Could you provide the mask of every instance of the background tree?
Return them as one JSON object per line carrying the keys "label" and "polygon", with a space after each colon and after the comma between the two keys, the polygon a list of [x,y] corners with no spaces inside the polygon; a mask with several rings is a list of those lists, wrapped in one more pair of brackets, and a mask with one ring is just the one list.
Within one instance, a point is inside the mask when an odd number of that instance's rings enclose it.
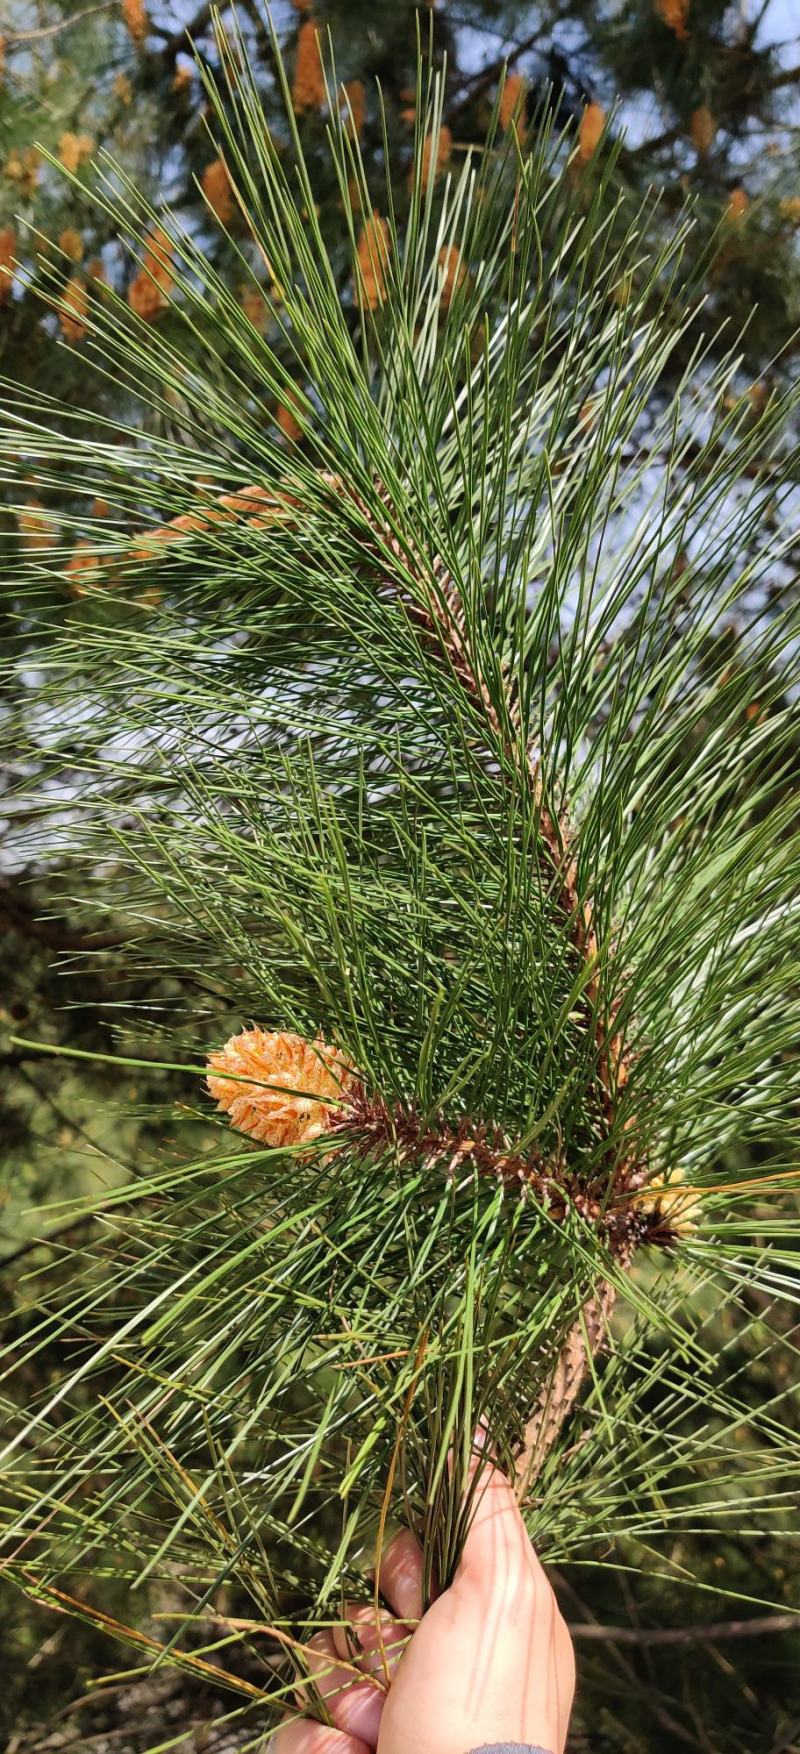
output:
{"label": "background tree", "polygon": [[[222,279],[214,286],[213,299],[221,297],[220,287],[227,287],[257,333],[261,333],[292,383],[299,380],[294,362],[278,326],[284,309],[280,279],[266,273],[257,253],[248,246],[247,231],[231,200],[229,179],[219,170],[222,160],[198,119],[199,85],[188,87],[185,77],[173,91],[171,57],[178,69],[188,64],[181,55],[186,38],[165,23],[130,14],[122,30],[115,13],[93,15],[81,23],[80,47],[83,54],[87,29],[109,32],[106,40],[117,46],[109,54],[87,53],[87,66],[112,67],[115,73],[127,70],[135,99],[121,107],[132,112],[130,125],[138,131],[138,158],[127,159],[126,137],[109,135],[115,150],[129,163],[135,186],[150,189],[157,198],[145,226],[146,242],[138,257],[127,247],[126,230],[141,234],[141,213],[132,217],[129,205],[117,211],[116,219],[107,210],[98,212],[88,199],[76,209],[75,188],[23,156],[33,140],[19,135],[19,159],[23,178],[13,165],[11,198],[16,236],[26,236],[20,224],[17,185],[26,184],[26,192],[36,203],[53,202],[48,230],[55,237],[55,224],[78,216],[86,263],[99,245],[110,293],[99,295],[105,300],[106,324],[122,326],[126,314],[112,303],[112,291],[119,291],[129,312],[165,343],[179,341],[182,350],[195,345],[186,331],[181,264],[170,253],[169,213],[186,218],[206,257],[213,259]],[[663,73],[665,44],[675,53],[667,57],[674,82],[669,89],[659,87],[659,99],[664,105],[663,116],[658,116],[662,135],[672,127],[672,136],[660,146],[668,189],[675,189],[678,177],[687,174],[702,189],[704,221],[715,224],[730,194],[740,187],[759,199],[745,203],[738,196],[723,234],[721,268],[719,255],[708,281],[715,312],[740,309],[740,276],[760,255],[762,269],[772,276],[773,290],[780,285],[782,301],[771,307],[770,323],[754,341],[749,370],[751,376],[764,354],[758,348],[773,347],[789,332],[794,234],[791,228],[791,208],[781,213],[778,202],[791,200],[787,173],[792,135],[781,136],[773,160],[759,156],[746,169],[735,127],[720,130],[711,153],[687,146],[687,135],[677,126],[687,69],[696,65],[696,48],[702,33],[693,11],[680,23],[651,13],[642,13],[642,34],[661,46],[649,62]],[[109,641],[125,637],[142,640],[142,608],[105,604],[100,613],[90,565],[84,574],[70,570],[79,543],[88,544],[88,561],[95,556],[91,530],[97,529],[96,545],[104,550],[115,525],[134,525],[138,490],[120,504],[119,480],[113,514],[101,508],[90,515],[98,522],[87,527],[84,482],[77,498],[69,471],[41,457],[28,456],[35,479],[27,483],[23,502],[9,523],[9,549],[17,557],[17,530],[29,564],[19,576],[20,590],[15,595],[14,637],[27,639],[28,621],[18,619],[20,601],[27,609],[47,603],[58,632],[61,619],[71,640],[79,629],[82,642],[101,619]],[[125,956],[125,990],[120,989],[120,958],[112,944],[88,965],[84,953],[93,943],[92,932],[118,938],[121,929],[116,912],[119,895],[106,891],[106,912],[98,924],[74,917],[76,880],[62,875],[58,890],[48,887],[46,899],[33,902],[28,888],[19,893],[19,866],[14,857],[8,861],[7,908],[16,936],[11,941],[15,964],[19,958],[20,935],[27,946],[33,937],[45,951],[60,947],[73,961],[69,992],[85,1002],[79,1015],[85,1034],[75,1037],[75,1012],[65,1018],[67,1038],[80,1044],[109,1050],[108,1020],[121,997],[147,1006],[151,1017],[156,1006],[165,1025],[173,1034],[187,1005],[184,981],[177,977],[172,957],[156,971]],[[565,13],[556,21],[539,14],[517,39],[526,42],[537,31],[537,40],[522,51],[513,70],[527,74],[527,87],[509,80],[501,104],[510,141],[512,130],[522,136],[542,94],[542,83],[560,54],[565,96],[559,99],[558,120],[566,123],[568,114],[578,143],[578,159],[583,160],[583,181],[571,190],[579,212],[581,200],[603,202],[610,191],[597,180],[607,162],[602,138],[602,109],[608,115],[614,95],[635,91],[641,71],[624,86],[603,73],[604,62],[595,61],[595,18],[578,38],[573,29],[575,17]],[[62,242],[63,256],[54,251],[38,258],[37,293],[27,290],[23,275],[16,275],[5,305],[4,321],[8,338],[23,337],[27,355],[15,345],[14,368],[26,382],[51,388],[54,383],[69,399],[85,401],[86,357],[90,345],[90,298],[99,278],[77,267]],[[323,118],[314,45],[307,30],[300,34],[310,21],[292,15],[282,21],[291,56],[289,72],[322,225],[342,287],[350,283],[351,255],[348,241],[348,204],[341,189],[335,189],[324,151]],[[353,67],[342,61],[339,70],[344,80],[374,71],[381,52],[388,64],[383,68],[396,147],[394,190],[401,222],[410,196],[408,174],[412,139],[412,111],[418,106],[411,82],[413,69],[413,29],[410,15],[395,12],[385,39],[390,49],[377,44],[374,31],[352,34]],[[450,140],[441,131],[435,153],[430,149],[427,175],[439,190],[447,159],[457,173],[469,140],[481,145],[485,140],[500,70],[499,58],[488,57],[492,71],[488,78],[482,65],[476,66],[475,45],[461,30],[456,46],[473,57],[466,73],[452,64],[447,92],[445,126],[450,128]],[[704,1730],[696,1699],[674,1700],[674,1660],[668,1651],[661,1659],[666,1671],[664,1698],[649,1675],[650,1704],[640,1704],[635,1695],[627,1699],[622,1715],[640,1727],[625,1729],[617,1699],[611,1700],[607,1731],[609,1746],[624,1746],[626,1736],[644,1735],[649,1746],[660,1732],[664,1746],[674,1746],[675,1735],[694,1736],[698,1746]],[[114,421],[116,438],[124,438],[122,424],[134,416],[155,439],[186,441],[195,415],[181,393],[141,405],[118,379],[92,379],[91,395],[95,414],[109,414]],[[52,1101],[66,1096],[66,1117],[59,1126],[70,1128],[77,1114],[94,1135],[98,1119],[97,1084],[86,1085],[76,1080],[72,1063],[65,1092],[62,1073],[51,1084],[49,1071],[40,1060],[31,1065],[27,1049],[11,1046],[10,1074],[18,1129],[27,1117],[19,1099],[20,1077],[28,1088],[32,1080]],[[767,1293],[748,1290],[743,1303],[733,1299],[723,1313],[715,1312],[715,1325],[709,1334],[710,1349],[721,1330],[739,1359],[763,1352],[766,1323],[783,1325],[783,1318],[770,1314]],[[159,1114],[149,1114],[144,1134],[141,1115],[128,1119],[130,1152],[120,1153],[120,1117],[116,1121],[113,1148],[109,1151],[107,1121],[101,1125],[105,1149],[100,1165],[104,1175],[114,1180],[131,1170],[141,1170],[159,1131]],[[764,1568],[763,1582],[754,1591],[752,1548],[745,1559],[739,1543],[716,1541],[710,1558],[712,1582],[719,1580],[715,1562],[722,1558],[734,1583],[746,1576],[748,1594],[770,1600],[781,1580],[770,1577],[782,1556],[765,1540],[760,1551]],[[765,85],[776,82],[772,92],[761,89],[752,109],[743,103],[740,134],[746,139],[756,114],[767,115],[766,101],[781,103],[792,85],[782,75],[791,71],[790,60],[759,47]],[[288,125],[275,108],[275,60],[265,38],[253,27],[250,44],[257,56],[258,86],[267,103],[274,137],[290,153]],[[637,143],[622,153],[615,172],[615,189],[622,189],[627,204],[614,222],[621,230],[640,183],[643,186],[652,176],[652,161]],[[293,425],[303,411],[292,401],[289,382],[274,378],[264,413],[283,408],[283,439],[278,442],[288,457],[291,445],[299,435]],[[59,112],[55,119],[59,125],[66,118],[70,132],[78,141],[81,161],[71,167],[82,185],[95,171],[86,140],[106,138],[99,121],[94,135],[82,139],[78,128],[86,121],[85,109],[77,102],[69,113]],[[749,688],[752,698],[741,704],[744,715],[751,710],[756,725],[763,709],[765,688],[771,698],[775,683],[768,670],[755,680],[750,658],[735,687]],[[377,105],[367,79],[361,135],[368,162],[382,150]],[[619,305],[628,299],[635,310],[644,309],[651,296],[663,305],[663,296],[633,271],[630,285],[624,277],[620,280]],[[224,322],[218,314],[212,326],[217,357],[224,360],[226,347],[232,347],[234,357],[242,358],[226,307]],[[381,283],[380,233],[373,234],[373,251],[362,252],[361,269],[374,293]],[[669,356],[661,361],[660,383],[685,370],[687,342],[675,337]],[[761,432],[755,434],[749,451],[738,453],[745,485],[755,469],[763,467]],[[160,162],[165,173],[153,178],[152,140],[170,117],[170,130],[178,117]],[[663,1580],[656,1596],[647,1595],[648,1616],[657,1598],[660,1612],[679,1616],[687,1611],[682,1603],[674,1602]],[[209,34],[202,36],[205,63],[214,87],[219,90],[222,64]],[[28,64],[24,45],[11,41],[8,48],[8,67],[22,66],[25,78],[36,78],[34,59]],[[49,1006],[52,985],[47,989],[26,979],[25,1003],[40,1012],[43,1001]],[[770,588],[781,592],[790,548],[770,560]],[[148,1092],[166,1093],[157,1068],[130,1069],[136,1080],[146,1076]],[[436,46],[438,52],[449,34],[452,55],[456,35],[447,16],[435,18]],[[729,24],[708,26],[702,42],[730,46]],[[159,515],[185,515],[183,499],[175,500],[173,486],[158,508]],[[658,214],[648,219],[645,247],[653,254],[662,235]],[[185,165],[193,162],[212,209],[203,206]],[[728,1702],[715,1716],[724,1718],[732,1738],[741,1732]],[[772,1351],[769,1366],[758,1364],[750,1383],[758,1383],[758,1371],[780,1372],[783,1361]],[[631,125],[642,122],[639,98],[629,96],[626,108]],[[769,1733],[776,1740],[785,1680],[782,1680]],[[19,735],[20,763],[30,756],[29,725]],[[71,1173],[78,1175],[86,1168],[80,1151],[70,1152]],[[91,968],[91,976],[82,975],[82,986],[75,985],[75,958]],[[687,1562],[685,1536],[679,1554],[676,1546],[667,1568]],[[687,316],[687,335],[693,332],[693,306],[679,302],[681,318]],[[64,161],[60,132],[45,142]],[[740,1713],[754,1710],[744,1696],[733,1690]],[[695,274],[701,251],[690,245],[689,267]],[[104,1023],[98,1028],[97,1008],[102,993],[106,996]],[[350,91],[353,125],[358,121],[358,92]],[[619,47],[619,34],[607,34],[605,53]],[[170,571],[160,580],[168,601],[173,587]],[[59,1145],[59,1169],[70,1170],[61,1160],[75,1139]],[[699,1543],[694,1543],[690,1563],[702,1569]],[[782,479],[794,465],[787,453],[781,458]],[[31,801],[27,827],[40,813],[36,798]],[[182,109],[181,84],[192,92],[192,102]],[[127,1612],[126,1590],[115,1598],[119,1612]],[[702,395],[709,395],[701,371],[696,379]],[[691,601],[691,569],[682,590]],[[30,134],[43,138],[40,116]],[[443,280],[450,294],[458,290],[455,280],[448,286],[448,269]],[[752,398],[756,415],[764,392],[757,392]],[[679,577],[683,577],[687,560],[678,554]],[[43,1126],[41,1110],[36,1110],[34,1121],[38,1132]],[[21,822],[18,804],[13,805],[15,831]],[[668,456],[668,447],[654,450],[655,460]],[[730,382],[726,393],[736,400],[736,382]],[[37,1151],[37,1173],[41,1177],[44,1157]],[[653,1713],[662,1713],[660,1729],[653,1727]],[[593,412],[587,407],[581,417],[588,426]],[[764,1700],[763,1676],[759,1676],[758,1698]],[[558,32],[568,41],[570,53],[560,46]],[[166,171],[176,168],[175,184],[167,180]],[[765,517],[773,516],[768,500],[762,504]],[[151,589],[152,557],[144,590]],[[732,639],[733,623],[726,623],[725,638]],[[658,127],[653,119],[650,138],[658,139]],[[90,587],[85,597],[75,595],[76,588]],[[157,93],[150,110],[146,94]],[[54,537],[57,556],[46,545]],[[67,146],[67,159],[74,159],[74,148]],[[179,1083],[182,1094],[189,1095],[185,1081]],[[119,1076],[113,1069],[107,1073],[110,1082]],[[775,1393],[779,1376],[769,1378]],[[20,503],[18,486],[10,497]],[[49,310],[42,304],[41,293],[49,300]],[[102,1661],[93,1647],[92,1662]],[[170,197],[162,204],[166,182]],[[44,908],[49,917],[44,923],[40,917]],[[775,311],[786,328],[781,332]],[[45,1348],[44,1356],[52,1357],[52,1348]],[[519,30],[519,12],[512,19]],[[80,737],[75,750],[83,754]],[[11,1002],[19,1011],[20,997]]]}

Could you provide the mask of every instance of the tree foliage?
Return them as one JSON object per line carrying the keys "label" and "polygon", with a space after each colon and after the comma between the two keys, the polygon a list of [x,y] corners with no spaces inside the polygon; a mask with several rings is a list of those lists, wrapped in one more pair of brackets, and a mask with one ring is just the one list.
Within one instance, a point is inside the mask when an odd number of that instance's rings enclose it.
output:
{"label": "tree foliage", "polygon": [[[791,1531],[798,1443],[791,1381],[797,1179],[796,410],[779,377],[754,394],[741,346],[702,326],[725,312],[724,277],[698,225],[637,193],[638,171],[596,84],[559,99],[509,77],[435,78],[424,54],[406,96],[352,88],[359,69],[301,57],[295,20],[289,60],[246,17],[205,37],[199,74],[212,132],[198,134],[199,191],[165,203],[131,167],[96,157],[42,169],[35,187],[109,251],[104,284],[47,251],[5,302],[9,329],[58,331],[62,398],[25,366],[7,386],[2,475],[12,519],[7,729],[15,759],[10,854],[47,878],[48,926],[9,889],[9,919],[60,944],[79,1009],[46,1024],[122,1097],[92,1137],[121,1187],[52,1210],[55,1258],[21,1286],[7,1354],[4,1519],[9,1573],[34,1599],[129,1640],[144,1667],[160,1653],[227,1696],[235,1719],[256,1735],[291,1689],[308,1632],[360,1592],[393,1519],[409,1520],[424,1540],[431,1575],[449,1576],[463,1535],[462,1485],[479,1417],[518,1479],[532,1533],[553,1565],[613,1564],[658,1580],[663,1599],[691,1577],[708,1587],[708,1551],[733,1554]],[[334,1049],[342,1083],[317,1138],[255,1146],[213,1116],[202,1082],[207,1057],[251,1021]],[[702,29],[694,11],[647,19],[683,80]],[[721,233],[721,255],[771,233],[766,193],[757,218],[736,201]],[[128,7],[125,46],[145,82],[167,53]],[[732,1563],[719,1589],[769,1601],[769,1575]],[[150,1624],[133,1609],[168,1592],[174,1619]],[[40,1079],[48,1068],[27,1038],[8,1050]],[[723,172],[705,149],[694,170],[706,191]],[[124,1149],[141,1095],[133,1163]],[[680,129],[661,151],[687,152]]]}

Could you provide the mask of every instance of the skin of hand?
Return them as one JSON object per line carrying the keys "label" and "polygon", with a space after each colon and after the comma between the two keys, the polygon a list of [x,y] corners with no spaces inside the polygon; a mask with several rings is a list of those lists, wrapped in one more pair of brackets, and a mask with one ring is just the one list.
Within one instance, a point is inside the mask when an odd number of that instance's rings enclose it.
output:
{"label": "skin of hand", "polygon": [[285,1723],[270,1746],[273,1754],[413,1754],[470,1754],[486,1745],[508,1743],[563,1754],[574,1692],[575,1672],[572,1642],[546,1575],[530,1543],[510,1483],[499,1470],[486,1464],[476,1484],[474,1514],[454,1582],[422,1616],[422,1562],[420,1550],[410,1531],[401,1532],[383,1554],[378,1575],[379,1592],[394,1614],[362,1606],[346,1609],[352,1635],[342,1626],[313,1636],[309,1650],[310,1667],[336,1728],[296,1718]]}

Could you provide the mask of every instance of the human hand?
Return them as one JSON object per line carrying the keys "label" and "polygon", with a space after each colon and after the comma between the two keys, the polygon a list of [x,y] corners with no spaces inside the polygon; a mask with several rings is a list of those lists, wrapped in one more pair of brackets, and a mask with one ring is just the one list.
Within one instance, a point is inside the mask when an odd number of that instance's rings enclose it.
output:
{"label": "human hand", "polygon": [[272,1745],[273,1754],[391,1754],[469,1754],[517,1745],[520,1754],[563,1754],[574,1690],[575,1671],[571,1640],[546,1575],[531,1546],[511,1486],[501,1471],[487,1465],[477,1485],[474,1515],[452,1586],[422,1615],[422,1557],[410,1531],[399,1534],[382,1557],[378,1578],[380,1594],[393,1610],[392,1615],[361,1605],[348,1608],[347,1617],[360,1647],[354,1656],[344,1625],[313,1636],[308,1660],[318,1691],[325,1700],[336,1729],[296,1718],[282,1727]]}

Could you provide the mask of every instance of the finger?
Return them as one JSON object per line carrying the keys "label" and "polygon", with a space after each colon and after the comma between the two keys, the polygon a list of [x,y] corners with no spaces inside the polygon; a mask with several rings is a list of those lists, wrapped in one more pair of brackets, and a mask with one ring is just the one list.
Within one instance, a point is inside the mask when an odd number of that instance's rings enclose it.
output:
{"label": "finger", "polygon": [[305,1720],[295,1719],[284,1724],[269,1744],[270,1754],[370,1754],[369,1745],[361,1740],[334,1729]]}
{"label": "finger", "polygon": [[338,1655],[356,1663],[366,1673],[390,1677],[412,1632],[406,1624],[387,1615],[373,1605],[348,1603],[344,1608],[344,1622],[332,1628],[335,1647]]}
{"label": "finger", "polygon": [[546,1578],[532,1547],[511,1483],[499,1469],[477,1457],[470,1470],[468,1515],[469,1524],[457,1576],[474,1584],[481,1581],[503,1587],[514,1573],[534,1575],[546,1584]]}
{"label": "finger", "polygon": [[325,1631],[314,1635],[305,1647],[308,1670],[320,1696],[325,1702],[337,1728],[368,1743],[376,1743],[386,1693],[375,1680],[367,1679],[360,1681],[355,1676],[355,1665],[348,1659],[346,1664],[338,1661],[336,1647],[331,1632]]}
{"label": "finger", "polygon": [[396,1536],[381,1555],[378,1567],[378,1585],[380,1592],[401,1620],[414,1623],[421,1618],[423,1610],[423,1563],[421,1548],[410,1530],[404,1529]]}

